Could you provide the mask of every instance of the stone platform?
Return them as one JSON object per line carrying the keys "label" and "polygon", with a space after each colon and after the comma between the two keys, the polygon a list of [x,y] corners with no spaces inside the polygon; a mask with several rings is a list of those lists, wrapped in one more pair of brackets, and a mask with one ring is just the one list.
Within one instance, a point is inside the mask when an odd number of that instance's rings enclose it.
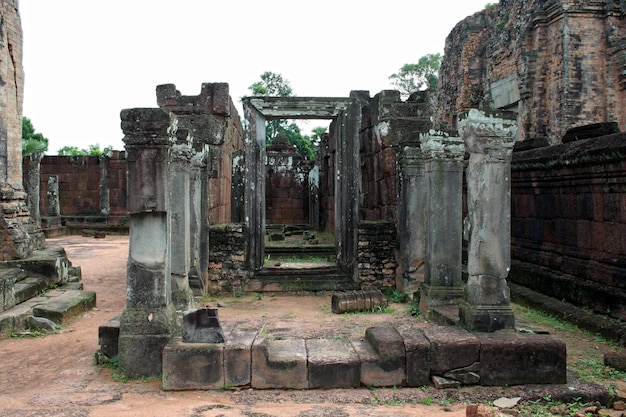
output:
{"label": "stone platform", "polygon": [[163,350],[163,390],[221,389],[227,387],[250,387],[256,389],[297,389],[399,386],[421,386],[433,384],[440,388],[470,385],[499,386],[529,384],[562,384],[566,382],[566,344],[551,335],[504,332],[478,334],[469,332],[457,326],[433,326],[428,328],[412,330],[389,327],[374,327],[367,330],[364,338],[360,340],[326,339],[270,339],[257,332],[246,332],[224,329],[226,343],[215,344],[199,343],[184,343],[180,337],[172,338]]}

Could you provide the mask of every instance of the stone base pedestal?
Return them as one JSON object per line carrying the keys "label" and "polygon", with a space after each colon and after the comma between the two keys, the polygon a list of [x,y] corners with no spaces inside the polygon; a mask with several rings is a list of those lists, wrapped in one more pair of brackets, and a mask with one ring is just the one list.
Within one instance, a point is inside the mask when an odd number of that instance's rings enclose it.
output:
{"label": "stone base pedestal", "polygon": [[162,309],[126,309],[120,319],[120,333],[118,349],[119,365],[124,375],[130,378],[153,377],[160,377],[162,373],[162,355],[163,349],[173,336],[173,331],[176,327],[177,316],[174,308],[172,304]]}
{"label": "stone base pedestal", "polygon": [[462,287],[458,287],[436,286],[423,283],[420,288],[418,304],[421,312],[427,314],[434,307],[441,306],[460,305],[464,300],[464,291]]}
{"label": "stone base pedestal", "polygon": [[481,306],[470,305],[466,303],[460,306],[459,314],[462,326],[471,331],[482,332],[491,332],[506,329],[514,329],[515,325],[515,319],[514,314],[510,306],[491,306],[479,305]]}

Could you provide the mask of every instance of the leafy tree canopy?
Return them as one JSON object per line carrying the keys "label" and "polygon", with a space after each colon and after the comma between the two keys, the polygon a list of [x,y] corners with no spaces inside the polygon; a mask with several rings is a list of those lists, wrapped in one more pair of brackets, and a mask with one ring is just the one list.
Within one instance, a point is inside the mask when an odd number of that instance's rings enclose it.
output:
{"label": "leafy tree canopy", "polygon": [[94,145],[90,145],[87,149],[82,148],[82,150],[75,146],[64,146],[58,150],[58,156],[99,156],[107,154],[112,151],[112,146],[105,147],[104,149],[100,149],[99,143]]}
{"label": "leafy tree canopy", "polygon": [[293,95],[293,91],[288,80],[283,79],[282,75],[267,71],[260,75],[261,81],[256,82],[249,86],[249,89],[254,96],[277,96],[284,97]]}
{"label": "leafy tree canopy", "polygon": [[40,133],[35,132],[35,129],[32,124],[31,120],[27,117],[22,117],[22,155],[23,157],[32,155],[35,152],[43,153],[47,151],[49,141]]}
{"label": "leafy tree canopy", "polygon": [[416,64],[404,64],[397,73],[393,74],[389,77],[393,84],[403,95],[407,96],[415,92],[425,89],[437,90],[438,80],[438,72],[441,65],[441,54],[438,53],[434,54],[428,54],[421,57]]}

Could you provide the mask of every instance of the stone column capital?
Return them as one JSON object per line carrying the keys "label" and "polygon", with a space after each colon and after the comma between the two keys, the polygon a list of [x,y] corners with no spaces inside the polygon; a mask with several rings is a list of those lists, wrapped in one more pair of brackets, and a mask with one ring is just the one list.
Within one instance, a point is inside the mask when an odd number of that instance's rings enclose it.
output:
{"label": "stone column capital", "polygon": [[517,122],[511,119],[505,118],[503,114],[499,112],[492,114],[486,114],[483,110],[471,109],[466,114],[466,116],[459,121],[458,126],[459,132],[465,143],[467,150],[471,153],[478,153],[485,154],[499,158],[510,158],[513,146],[517,136]]}
{"label": "stone column capital", "polygon": [[442,160],[463,160],[465,153],[465,148],[463,140],[458,137],[451,137],[447,132],[431,130],[429,132],[420,134],[421,149],[424,160],[431,160],[435,159]]}

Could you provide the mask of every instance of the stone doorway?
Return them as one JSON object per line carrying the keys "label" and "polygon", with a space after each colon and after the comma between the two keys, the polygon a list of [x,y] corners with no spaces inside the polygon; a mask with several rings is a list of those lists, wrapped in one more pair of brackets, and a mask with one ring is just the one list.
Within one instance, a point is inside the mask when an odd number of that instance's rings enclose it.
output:
{"label": "stone doorway", "polygon": [[[358,146],[358,135],[361,109],[359,103],[348,98],[269,97],[243,97],[244,112],[247,126],[245,150],[245,188],[244,217],[248,234],[248,250],[246,254],[249,269],[254,274],[246,287],[246,291],[334,290],[358,288],[357,279],[358,272],[356,259],[358,214],[357,202]],[[276,253],[275,246],[268,243],[267,232],[280,233],[276,228],[283,225],[268,224],[267,219],[281,218],[274,213],[268,216],[268,211],[275,209],[274,204],[266,199],[266,187],[273,185],[267,182],[266,162],[270,157],[265,142],[265,122],[277,119],[295,119],[304,120],[319,119],[335,121],[334,125],[342,139],[337,158],[341,158],[341,163],[336,163],[337,168],[335,186],[337,191],[334,206],[335,241],[329,261],[317,264],[298,262],[291,264],[271,261],[272,252]],[[313,218],[319,208],[310,203],[308,216],[310,225],[317,226]],[[291,225],[290,229],[296,229],[296,225]]]}

